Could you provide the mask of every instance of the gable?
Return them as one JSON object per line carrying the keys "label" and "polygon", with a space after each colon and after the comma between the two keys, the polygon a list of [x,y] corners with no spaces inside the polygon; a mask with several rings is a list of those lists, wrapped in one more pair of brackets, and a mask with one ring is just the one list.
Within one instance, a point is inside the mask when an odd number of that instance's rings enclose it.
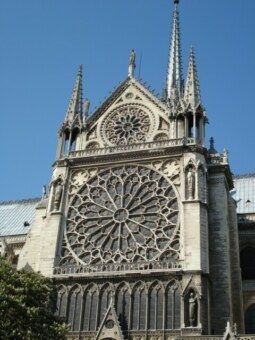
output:
{"label": "gable", "polygon": [[170,130],[170,125],[167,106],[135,79],[127,79],[105,102],[93,115],[88,122],[86,135],[85,148],[100,148],[118,145],[128,145],[136,143],[142,143],[151,142],[158,139],[158,137],[168,139]]}

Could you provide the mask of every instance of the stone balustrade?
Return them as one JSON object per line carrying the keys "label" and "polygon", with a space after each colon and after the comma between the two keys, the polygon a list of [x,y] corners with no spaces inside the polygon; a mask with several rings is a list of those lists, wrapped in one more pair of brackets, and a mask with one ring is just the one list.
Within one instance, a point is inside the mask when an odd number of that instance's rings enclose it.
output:
{"label": "stone balustrade", "polygon": [[126,152],[130,152],[148,150],[154,150],[162,148],[175,147],[177,146],[194,145],[199,143],[193,138],[180,138],[178,139],[174,139],[162,141],[150,142],[141,143],[115,146],[102,148],[88,149],[70,152],[69,158],[80,158],[90,156],[100,156],[112,154],[116,154]]}
{"label": "stone balustrade", "polygon": [[158,261],[150,262],[124,263],[112,263],[95,265],[85,266],[79,265],[81,266],[62,266],[54,268],[54,275],[62,275],[67,276],[82,275],[91,273],[120,272],[137,271],[141,272],[155,271],[177,271],[181,270],[182,266],[180,261],[174,260],[170,260],[166,261],[156,262]]}

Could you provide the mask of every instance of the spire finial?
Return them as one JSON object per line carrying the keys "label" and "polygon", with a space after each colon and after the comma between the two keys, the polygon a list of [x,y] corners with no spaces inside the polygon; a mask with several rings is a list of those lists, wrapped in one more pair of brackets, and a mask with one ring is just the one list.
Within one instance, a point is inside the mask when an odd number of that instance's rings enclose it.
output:
{"label": "spire finial", "polygon": [[78,115],[82,116],[83,108],[83,94],[82,85],[83,71],[83,67],[84,66],[80,65],[78,71],[74,88],[72,94],[69,104],[66,116],[66,121],[73,121],[74,117]]}
{"label": "spire finial", "polygon": [[129,61],[128,73],[128,77],[134,77],[134,73],[136,66],[136,55],[134,50],[133,48],[130,54]]}
{"label": "spire finial", "polygon": [[183,89],[182,65],[181,60],[181,55],[180,34],[180,30],[179,15],[178,8],[179,0],[174,0],[175,10],[174,8],[172,29],[171,44],[169,54],[168,66],[166,86],[167,96],[167,100],[178,100],[181,96]]}

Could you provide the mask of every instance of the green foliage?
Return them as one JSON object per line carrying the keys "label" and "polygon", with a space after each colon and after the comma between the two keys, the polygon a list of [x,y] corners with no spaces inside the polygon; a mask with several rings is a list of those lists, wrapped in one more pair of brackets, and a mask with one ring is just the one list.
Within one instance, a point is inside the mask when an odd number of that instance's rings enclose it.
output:
{"label": "green foliage", "polygon": [[25,270],[17,271],[10,266],[4,259],[0,257],[0,339],[27,340],[46,340],[51,339],[58,340],[65,339],[65,335],[68,330],[66,325],[61,324],[57,318],[53,314],[55,303],[55,290],[51,279],[46,278],[39,274]]}

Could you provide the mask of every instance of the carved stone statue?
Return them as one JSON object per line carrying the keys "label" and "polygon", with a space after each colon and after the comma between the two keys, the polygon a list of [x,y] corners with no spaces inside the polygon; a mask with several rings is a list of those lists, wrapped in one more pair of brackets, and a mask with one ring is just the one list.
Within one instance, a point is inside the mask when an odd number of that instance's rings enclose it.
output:
{"label": "carved stone statue", "polygon": [[189,326],[192,327],[196,326],[197,303],[197,299],[194,293],[192,292],[191,291],[189,298]]}
{"label": "carved stone statue", "polygon": [[133,77],[134,76],[134,72],[136,67],[136,55],[134,50],[132,50],[130,55],[129,62],[128,75],[129,77]]}
{"label": "carved stone statue", "polygon": [[63,189],[62,182],[61,180],[58,180],[55,187],[54,194],[54,210],[57,211],[60,209],[60,205],[62,196]]}
{"label": "carved stone statue", "polygon": [[189,167],[187,174],[187,198],[190,199],[194,199],[195,197],[195,174],[192,168],[193,167]]}

